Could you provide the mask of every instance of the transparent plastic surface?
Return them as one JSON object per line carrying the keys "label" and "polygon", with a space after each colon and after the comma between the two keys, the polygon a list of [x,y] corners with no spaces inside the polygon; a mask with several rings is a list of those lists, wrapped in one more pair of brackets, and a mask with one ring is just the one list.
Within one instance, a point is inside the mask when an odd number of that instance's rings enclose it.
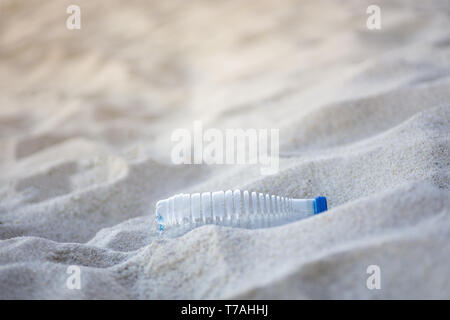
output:
{"label": "transparent plastic surface", "polygon": [[262,228],[280,225],[308,217],[315,214],[314,203],[315,199],[295,199],[288,197],[238,190],[240,189],[233,190],[187,194],[178,194],[166,199],[157,202],[155,211],[158,228],[161,232],[167,229],[176,227],[189,230],[202,225],[209,224],[253,229],[254,228]]}

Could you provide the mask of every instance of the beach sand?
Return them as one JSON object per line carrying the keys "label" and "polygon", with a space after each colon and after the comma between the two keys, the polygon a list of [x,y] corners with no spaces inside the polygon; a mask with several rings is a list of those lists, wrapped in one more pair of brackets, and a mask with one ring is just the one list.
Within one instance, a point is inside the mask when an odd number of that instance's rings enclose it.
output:
{"label": "beach sand", "polygon": [[[381,30],[369,30],[366,26],[368,1],[245,1],[76,1],[81,9],[81,30],[66,29],[67,8],[73,1],[32,1],[0,0],[0,299],[224,299],[228,298],[347,299],[450,298],[450,5],[448,1],[376,1],[381,10]],[[179,235],[158,235],[153,207],[158,200],[177,194],[238,188],[299,198],[327,196],[329,209],[326,213],[277,227],[253,230],[207,225]],[[176,127],[190,129],[197,119],[207,128],[275,128],[280,130],[280,169],[276,175],[262,176],[258,166],[202,165],[174,165],[171,161],[171,134]],[[80,266],[81,289],[71,289],[67,286],[68,266]],[[367,289],[368,266],[379,266],[381,289]]]}

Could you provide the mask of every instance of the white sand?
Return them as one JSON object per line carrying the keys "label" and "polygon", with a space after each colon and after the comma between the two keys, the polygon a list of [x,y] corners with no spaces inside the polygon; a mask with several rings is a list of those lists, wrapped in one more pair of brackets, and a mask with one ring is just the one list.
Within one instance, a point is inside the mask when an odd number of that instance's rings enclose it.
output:
{"label": "white sand", "polygon": [[[140,298],[450,298],[450,13],[449,1],[376,1],[382,10],[382,30],[372,32],[366,28],[366,7],[374,1],[312,1],[286,2],[253,0],[248,2],[216,1],[77,1],[82,11],[82,30],[70,31],[65,28],[66,8],[73,1],[0,1],[0,298]],[[253,230],[205,226],[178,237],[157,238],[153,214],[155,201],[182,192],[221,190],[238,188],[296,197],[327,196],[330,210],[325,214],[275,228]],[[224,166],[173,166],[169,160],[171,147],[170,134],[174,128],[191,128],[193,120],[202,120],[208,128],[280,128],[280,173],[274,176],[261,176],[259,169]],[[81,290],[69,290],[66,285],[68,265],[81,266]],[[378,265],[381,270],[381,290],[367,290],[367,266]]]}

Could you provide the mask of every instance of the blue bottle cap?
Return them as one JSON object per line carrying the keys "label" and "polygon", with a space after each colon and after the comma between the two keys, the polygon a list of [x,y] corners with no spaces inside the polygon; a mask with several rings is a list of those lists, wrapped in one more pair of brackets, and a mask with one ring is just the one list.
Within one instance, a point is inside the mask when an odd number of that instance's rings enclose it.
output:
{"label": "blue bottle cap", "polygon": [[314,200],[314,214],[318,214],[322,212],[327,211],[327,202],[326,197],[320,196],[321,197],[316,197]]}

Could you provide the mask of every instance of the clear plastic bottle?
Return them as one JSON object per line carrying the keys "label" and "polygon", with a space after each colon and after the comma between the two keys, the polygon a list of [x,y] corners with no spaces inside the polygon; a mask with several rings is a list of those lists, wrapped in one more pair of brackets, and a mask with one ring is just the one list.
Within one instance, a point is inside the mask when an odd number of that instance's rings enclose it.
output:
{"label": "clear plastic bottle", "polygon": [[190,229],[205,224],[213,224],[227,226],[249,228],[260,228],[274,226],[301,219],[317,214],[327,210],[327,202],[325,197],[317,197],[313,199],[297,199],[236,189],[224,191],[184,194],[178,194],[166,199],[157,202],[155,211],[159,231],[161,232],[168,227],[177,226]]}

